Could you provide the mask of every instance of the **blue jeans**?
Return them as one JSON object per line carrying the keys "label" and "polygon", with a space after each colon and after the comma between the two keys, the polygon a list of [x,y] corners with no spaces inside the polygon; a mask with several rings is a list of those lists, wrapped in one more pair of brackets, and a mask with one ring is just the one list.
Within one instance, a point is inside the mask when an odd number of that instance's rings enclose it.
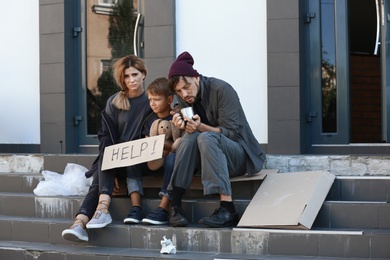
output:
{"label": "blue jeans", "polygon": [[[170,153],[165,159],[163,168],[161,168],[155,171],[150,171],[152,170],[146,169],[144,171],[144,175],[159,175],[164,174],[163,184],[159,193],[160,197],[166,196],[164,197],[170,198],[170,196],[167,191],[168,186],[172,175],[174,165],[175,157],[176,153]],[[143,195],[142,180],[143,179],[131,177],[127,177],[127,183],[128,193],[130,194],[135,191],[141,193],[139,194]]]}
{"label": "blue jeans", "polygon": [[170,195],[169,195],[167,190],[170,182],[173,171],[176,154],[177,153],[171,153],[165,158],[164,165],[164,176],[163,185],[161,189],[159,194],[162,198],[162,196],[169,198],[167,199],[171,199]]}

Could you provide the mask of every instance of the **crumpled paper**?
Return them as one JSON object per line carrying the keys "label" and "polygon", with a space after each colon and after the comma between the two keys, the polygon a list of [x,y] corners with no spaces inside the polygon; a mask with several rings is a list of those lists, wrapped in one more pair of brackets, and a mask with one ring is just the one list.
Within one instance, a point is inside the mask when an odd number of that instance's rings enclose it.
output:
{"label": "crumpled paper", "polygon": [[160,253],[165,254],[176,254],[176,248],[173,244],[171,240],[166,238],[164,235],[163,240],[161,240],[162,249],[161,249]]}

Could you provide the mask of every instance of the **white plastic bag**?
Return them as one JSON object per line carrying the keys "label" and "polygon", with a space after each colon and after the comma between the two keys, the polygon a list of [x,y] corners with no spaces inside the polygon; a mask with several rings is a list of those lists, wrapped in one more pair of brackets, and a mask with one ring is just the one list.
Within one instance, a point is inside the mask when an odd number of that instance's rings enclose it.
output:
{"label": "white plastic bag", "polygon": [[92,180],[92,178],[87,179],[85,176],[85,172],[89,170],[83,166],[76,164],[72,163],[68,163],[65,169],[63,174],[45,170],[42,173],[44,180],[39,182],[37,186],[33,191],[36,196],[68,196],[72,195],[81,196],[85,196],[87,193]]}

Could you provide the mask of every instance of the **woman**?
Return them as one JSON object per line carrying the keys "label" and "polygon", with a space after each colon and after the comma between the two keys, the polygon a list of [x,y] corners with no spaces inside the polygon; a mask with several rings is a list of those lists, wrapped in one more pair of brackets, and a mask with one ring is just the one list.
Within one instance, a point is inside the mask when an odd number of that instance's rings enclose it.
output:
{"label": "woman", "polygon": [[[148,98],[143,88],[143,83],[146,76],[147,72],[144,62],[135,55],[128,55],[117,60],[113,66],[113,75],[116,82],[121,90],[109,98],[102,114],[102,126],[98,134],[99,142],[99,154],[94,163],[91,170],[85,174],[88,178],[93,175],[93,182],[76,216],[72,226],[62,232],[63,238],[74,241],[88,241],[88,234],[85,228],[102,228],[113,222],[108,209],[111,201],[111,197],[115,186],[115,176],[119,173],[123,173],[127,175],[127,185],[133,207],[140,201],[136,191],[141,188],[142,172],[147,169],[146,163],[136,165],[118,169],[101,170],[104,149],[106,146],[134,140],[142,138],[142,129],[145,119],[152,111],[150,107]],[[127,218],[131,219],[133,213],[131,209]]]}

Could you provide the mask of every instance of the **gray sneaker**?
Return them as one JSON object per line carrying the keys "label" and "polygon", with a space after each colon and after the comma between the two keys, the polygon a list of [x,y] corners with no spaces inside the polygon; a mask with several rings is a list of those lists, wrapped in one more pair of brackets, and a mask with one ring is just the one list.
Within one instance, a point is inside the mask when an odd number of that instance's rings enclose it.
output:
{"label": "gray sneaker", "polygon": [[86,242],[89,240],[87,231],[80,226],[81,225],[73,224],[69,229],[65,229],[62,233],[62,236],[64,239],[76,242]]}
{"label": "gray sneaker", "polygon": [[96,211],[92,219],[86,224],[86,228],[89,229],[103,228],[112,222],[112,219],[110,213],[104,213],[100,211]]}

